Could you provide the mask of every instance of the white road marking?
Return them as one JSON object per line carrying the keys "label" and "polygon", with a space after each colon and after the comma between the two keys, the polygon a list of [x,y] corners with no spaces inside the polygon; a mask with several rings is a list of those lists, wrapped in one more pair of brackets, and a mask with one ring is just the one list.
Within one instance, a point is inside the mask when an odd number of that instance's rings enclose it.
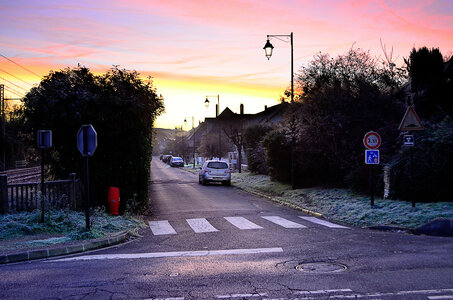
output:
{"label": "white road marking", "polygon": [[[329,295],[329,299],[346,299],[369,298],[376,298],[380,297],[399,296],[409,295],[422,294],[437,294],[449,292],[453,292],[453,289],[439,289],[437,290],[417,290],[405,291],[389,292],[385,292],[379,293],[381,292],[371,293],[362,294],[342,295]],[[442,297],[440,296],[426,296],[430,299],[437,299],[432,297]],[[436,298],[439,299],[453,299],[453,296],[448,296],[452,298]],[[298,293],[300,292],[295,292]]]}
{"label": "white road marking", "polygon": [[253,229],[262,229],[264,228],[250,221],[243,217],[224,217],[227,221],[238,228],[242,230]]}
{"label": "white road marking", "polygon": [[164,252],[147,253],[129,254],[116,254],[94,255],[89,255],[53,260],[53,262],[69,261],[90,260],[122,259],[136,259],[155,258],[178,257],[191,257],[208,256],[231,255],[257,254],[268,253],[282,253],[284,249],[280,248],[267,248],[245,249],[219,250],[190,251]]}
{"label": "white road marking", "polygon": [[159,235],[176,234],[176,232],[173,227],[169,224],[169,222],[165,220],[166,221],[150,221],[149,224],[150,228],[152,231],[154,235]]}
{"label": "white road marking", "polygon": [[340,292],[352,292],[352,290],[350,289],[332,289],[330,290],[323,290],[305,291],[298,291],[293,293],[295,294],[302,295],[319,294],[337,293]]}
{"label": "white road marking", "polygon": [[453,299],[453,295],[440,295],[438,296],[428,296],[428,299],[434,300],[437,299]]}
{"label": "white road marking", "polygon": [[216,298],[221,299],[241,298],[258,297],[266,297],[269,295],[266,293],[256,293],[254,294],[237,294],[219,295],[215,296]]}
{"label": "white road marking", "polygon": [[299,216],[299,218],[301,218],[310,222],[321,225],[331,228],[341,228],[350,229],[347,227],[336,224],[323,220],[313,217],[309,217]]}
{"label": "white road marking", "polygon": [[278,216],[262,216],[262,218],[281,226],[285,228],[307,228],[306,226],[299,224],[289,220],[283,218]]}
{"label": "white road marking", "polygon": [[182,297],[171,297],[169,298],[148,298],[144,300],[183,300],[186,298]]}
{"label": "white road marking", "polygon": [[192,229],[197,233],[201,233],[214,232],[219,231],[211,225],[205,218],[195,218],[193,219],[186,219],[187,222]]}

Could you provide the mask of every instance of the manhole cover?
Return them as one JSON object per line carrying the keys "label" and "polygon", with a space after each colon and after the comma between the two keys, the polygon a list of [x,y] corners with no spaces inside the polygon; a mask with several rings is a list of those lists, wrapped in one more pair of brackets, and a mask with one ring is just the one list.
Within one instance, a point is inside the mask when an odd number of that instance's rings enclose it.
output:
{"label": "manhole cover", "polygon": [[336,263],[322,262],[314,262],[310,263],[303,263],[296,266],[295,268],[300,271],[308,273],[313,273],[317,274],[322,273],[333,273],[345,271],[347,268],[347,266],[340,264]]}

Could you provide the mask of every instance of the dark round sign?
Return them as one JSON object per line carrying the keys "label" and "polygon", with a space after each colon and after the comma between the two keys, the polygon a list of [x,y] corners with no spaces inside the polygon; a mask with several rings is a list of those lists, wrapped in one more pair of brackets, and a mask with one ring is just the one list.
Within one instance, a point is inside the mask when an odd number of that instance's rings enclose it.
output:
{"label": "dark round sign", "polygon": [[367,133],[366,133],[363,139],[363,143],[365,147],[372,150],[375,149],[379,148],[381,144],[381,138],[379,134],[375,132],[371,131]]}

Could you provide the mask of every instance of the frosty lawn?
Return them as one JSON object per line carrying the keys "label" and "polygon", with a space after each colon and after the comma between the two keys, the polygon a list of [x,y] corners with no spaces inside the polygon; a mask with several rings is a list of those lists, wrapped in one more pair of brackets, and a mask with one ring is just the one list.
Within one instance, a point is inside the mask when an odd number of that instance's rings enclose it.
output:
{"label": "frosty lawn", "polygon": [[416,203],[416,208],[412,208],[411,203],[406,201],[388,200],[376,198],[374,208],[371,207],[369,196],[359,195],[345,189],[312,188],[292,190],[290,185],[283,184],[271,181],[269,176],[261,175],[256,175],[246,172],[232,174],[232,185],[247,191],[255,192],[269,196],[275,201],[287,204],[300,209],[306,209],[320,213],[328,219],[351,225],[360,226],[391,225],[413,228],[422,225],[431,220],[442,217],[449,218],[453,218],[453,202],[421,203]]}
{"label": "frosty lawn", "polygon": [[[63,210],[50,209],[46,214],[44,223],[40,223],[41,213],[38,209],[32,212],[22,212],[4,215],[0,215],[0,251],[9,248],[24,248],[58,244],[74,240],[95,239],[104,237],[124,231],[133,230],[147,225],[143,221],[129,215],[119,216],[111,216],[103,210],[97,209],[93,210],[91,216],[91,230],[87,232],[85,229],[85,216],[83,212],[70,211],[69,209]],[[53,235],[50,238],[40,239],[33,238],[42,235]],[[21,240],[25,237],[30,237],[32,240]],[[15,239],[17,242],[12,243]]]}

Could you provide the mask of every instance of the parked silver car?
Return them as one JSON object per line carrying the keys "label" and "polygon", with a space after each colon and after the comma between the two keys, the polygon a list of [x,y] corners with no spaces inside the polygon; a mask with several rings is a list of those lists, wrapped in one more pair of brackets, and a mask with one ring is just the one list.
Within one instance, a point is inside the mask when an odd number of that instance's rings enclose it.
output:
{"label": "parked silver car", "polygon": [[229,186],[231,183],[231,171],[227,162],[214,160],[207,160],[203,165],[199,173],[199,184],[205,185],[211,182],[220,182],[224,185]]}

